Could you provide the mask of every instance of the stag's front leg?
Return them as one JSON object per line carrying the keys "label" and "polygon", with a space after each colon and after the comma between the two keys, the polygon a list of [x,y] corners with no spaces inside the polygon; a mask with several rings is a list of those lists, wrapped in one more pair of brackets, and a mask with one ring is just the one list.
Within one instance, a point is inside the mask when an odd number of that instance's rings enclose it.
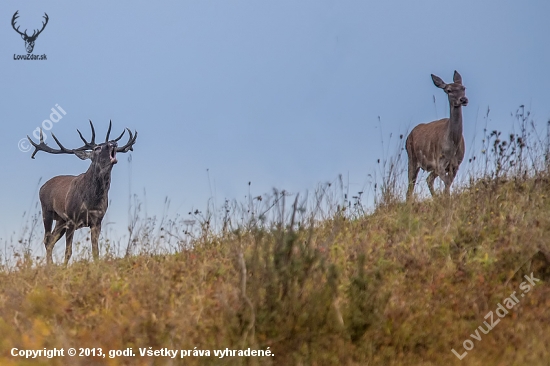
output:
{"label": "stag's front leg", "polygon": [[94,260],[98,261],[99,257],[99,251],[98,242],[101,229],[101,224],[97,224],[91,227],[92,252]]}
{"label": "stag's front leg", "polygon": [[72,243],[75,230],[75,226],[73,225],[68,225],[66,231],[66,240],[65,261],[65,266],[67,266],[70,259],[72,255]]}

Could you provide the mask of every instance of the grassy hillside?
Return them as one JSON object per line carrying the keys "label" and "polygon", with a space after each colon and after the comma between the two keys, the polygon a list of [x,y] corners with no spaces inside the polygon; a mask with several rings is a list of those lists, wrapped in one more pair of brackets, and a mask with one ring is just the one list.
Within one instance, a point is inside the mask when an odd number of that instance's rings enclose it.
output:
{"label": "grassy hillside", "polygon": [[[502,181],[477,181],[449,198],[442,197],[411,204],[399,203],[380,205],[373,214],[352,219],[340,214],[312,226],[300,220],[298,208],[283,222],[245,227],[221,235],[197,239],[194,248],[175,254],[158,255],[144,254],[121,259],[106,258],[96,263],[79,260],[67,268],[36,265],[28,258],[21,258],[16,268],[0,271],[0,364],[91,364],[156,364],[361,365],[547,365],[550,358],[550,265],[550,182],[543,173],[531,178]],[[11,348],[25,349],[99,347],[105,352],[132,348],[137,357],[99,358],[67,357],[32,360],[10,356]],[[487,335],[478,330],[481,341],[471,338],[486,316],[515,291],[519,301]],[[272,351],[274,357],[214,357],[213,350],[250,348]],[[139,356],[139,348],[188,350],[191,357],[177,358]],[[539,281],[521,298],[522,275],[532,273]],[[472,340],[474,347],[461,362],[450,350],[463,354],[465,339]],[[211,351],[212,356],[191,356],[194,349]]]}
{"label": "grassy hillside", "polygon": [[[113,242],[102,243],[106,255],[95,264],[81,256],[66,268],[58,266],[47,267],[24,250],[13,265],[4,264],[0,271],[0,365],[91,365],[435,365],[549,365],[550,355],[550,177],[549,173],[550,143],[524,128],[528,118],[519,114],[520,134],[503,139],[498,131],[488,132],[482,143],[481,158],[470,158],[461,169],[468,169],[469,183],[456,184],[452,196],[420,199],[408,204],[402,202],[401,153],[383,164],[383,184],[374,186],[376,207],[366,214],[359,195],[334,194],[335,186],[325,185],[308,198],[275,191],[273,195],[251,198],[244,204],[226,202],[218,216],[197,211],[190,214],[198,223],[194,232],[190,221],[145,219],[129,228],[134,233],[122,258],[113,254]],[[28,359],[12,355],[14,351],[63,349],[64,357]],[[259,356],[238,357],[243,350],[263,353]],[[116,356],[116,351],[134,352],[135,356]],[[140,356],[149,350],[163,352],[156,356]],[[76,348],[77,356],[67,356],[70,347]],[[167,350],[178,350],[175,358],[166,355]],[[166,242],[170,250],[158,250]]]}

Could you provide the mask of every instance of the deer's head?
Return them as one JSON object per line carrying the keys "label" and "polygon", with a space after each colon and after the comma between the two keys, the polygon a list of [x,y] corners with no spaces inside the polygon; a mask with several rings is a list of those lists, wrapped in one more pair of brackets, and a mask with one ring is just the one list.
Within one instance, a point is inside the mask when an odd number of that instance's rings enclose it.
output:
{"label": "deer's head", "polygon": [[75,151],[76,156],[83,160],[90,159],[93,167],[94,165],[100,171],[107,169],[111,169],[113,165],[117,163],[116,155],[118,146],[117,141],[113,140],[96,145],[91,151]]}
{"label": "deer's head", "polygon": [[49,19],[47,13],[42,17],[45,18],[45,22],[43,22],[42,29],[38,30],[34,30],[33,34],[30,37],[27,33],[27,29],[23,32],[19,31],[19,25],[16,29],[16,20],[19,16],[18,15],[18,10],[13,15],[11,23],[13,28],[17,33],[21,35],[22,38],[25,42],[25,46],[28,54],[32,53],[34,48],[35,42],[38,36],[44,29],[47,24]]}
{"label": "deer's head", "polygon": [[432,79],[434,83],[438,88],[442,88],[448,96],[450,105],[453,107],[457,107],[466,106],[468,103],[468,99],[465,95],[465,88],[462,84],[462,79],[460,74],[455,70],[453,79],[453,83],[447,85],[442,79],[435,75],[431,74]]}

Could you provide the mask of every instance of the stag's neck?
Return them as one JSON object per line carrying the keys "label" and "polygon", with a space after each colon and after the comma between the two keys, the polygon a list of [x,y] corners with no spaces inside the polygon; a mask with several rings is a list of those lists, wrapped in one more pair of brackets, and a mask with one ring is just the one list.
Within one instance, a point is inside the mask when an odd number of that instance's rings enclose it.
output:
{"label": "stag's neck", "polygon": [[450,109],[450,115],[447,133],[448,140],[453,143],[453,145],[457,147],[462,139],[463,129],[462,110],[462,106],[457,107],[451,106]]}
{"label": "stag's neck", "polygon": [[107,202],[108,191],[110,187],[112,166],[106,168],[102,168],[93,164],[92,164],[86,172],[82,181],[89,187],[84,191],[88,193],[87,200],[92,204],[98,204],[102,203]]}

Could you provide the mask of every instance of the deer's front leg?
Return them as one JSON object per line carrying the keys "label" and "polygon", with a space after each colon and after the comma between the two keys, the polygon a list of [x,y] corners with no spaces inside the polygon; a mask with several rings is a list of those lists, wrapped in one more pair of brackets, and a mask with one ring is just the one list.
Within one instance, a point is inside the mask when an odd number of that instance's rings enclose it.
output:
{"label": "deer's front leg", "polygon": [[66,234],[66,240],[65,261],[65,266],[67,266],[70,259],[72,255],[72,243],[75,230],[76,229],[74,225],[67,225]]}
{"label": "deer's front leg", "polygon": [[96,224],[91,227],[91,234],[92,248],[92,252],[94,260],[98,260],[99,258],[99,253],[98,242],[101,229],[101,224],[99,223],[100,224]]}

